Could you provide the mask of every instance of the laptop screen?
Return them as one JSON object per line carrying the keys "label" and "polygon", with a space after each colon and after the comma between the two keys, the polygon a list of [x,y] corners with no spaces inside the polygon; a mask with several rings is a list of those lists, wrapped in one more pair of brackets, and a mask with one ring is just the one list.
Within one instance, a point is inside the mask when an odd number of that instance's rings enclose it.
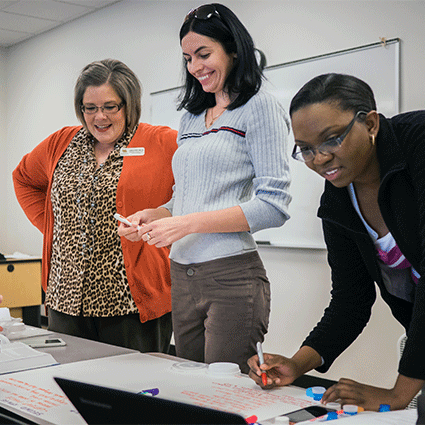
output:
{"label": "laptop screen", "polygon": [[247,423],[243,417],[237,414],[219,411],[212,409],[135,393],[80,382],[61,378],[54,378],[65,394],[88,424],[243,424]]}

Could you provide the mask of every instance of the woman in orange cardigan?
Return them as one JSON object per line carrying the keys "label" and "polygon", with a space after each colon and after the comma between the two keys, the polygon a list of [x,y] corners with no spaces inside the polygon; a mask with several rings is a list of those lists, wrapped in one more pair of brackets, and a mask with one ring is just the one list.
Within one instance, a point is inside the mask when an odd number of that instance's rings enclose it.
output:
{"label": "woman in orange cardigan", "polygon": [[136,75],[124,64],[116,60],[108,59],[89,64],[82,71],[76,83],[74,100],[76,114],[83,125],[63,128],[48,137],[23,158],[13,173],[16,196],[27,217],[44,234],[42,280],[49,320],[49,329],[55,331],[145,351],[167,351],[172,333],[168,248],[158,249],[141,241],[134,243],[118,236],[117,223],[113,216],[117,212],[125,216],[145,208],[155,208],[171,198],[173,181],[171,159],[176,147],[177,132],[169,128],[139,123],[141,108],[141,87]]}

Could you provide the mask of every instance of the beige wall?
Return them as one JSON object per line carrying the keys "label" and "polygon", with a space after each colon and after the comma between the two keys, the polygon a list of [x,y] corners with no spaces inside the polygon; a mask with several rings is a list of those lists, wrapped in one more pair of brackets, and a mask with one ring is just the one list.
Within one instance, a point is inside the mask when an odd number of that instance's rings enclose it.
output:
{"label": "beige wall", "polygon": [[[9,178],[7,171],[6,140],[6,125],[7,121],[6,114],[6,88],[7,84],[6,69],[6,51],[0,48],[0,148],[2,153],[0,156],[0,183],[0,199],[6,200],[9,195],[6,182]],[[7,244],[6,240],[8,236],[7,232],[5,232],[4,228],[6,221],[7,213],[6,208],[2,207],[0,209],[0,223],[2,223],[0,234],[0,254],[7,248]]]}

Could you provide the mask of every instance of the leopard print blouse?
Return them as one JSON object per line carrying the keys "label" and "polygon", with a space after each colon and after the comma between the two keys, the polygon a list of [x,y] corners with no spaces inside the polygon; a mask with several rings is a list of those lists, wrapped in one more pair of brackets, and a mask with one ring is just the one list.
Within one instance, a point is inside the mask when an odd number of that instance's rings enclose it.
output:
{"label": "leopard print blouse", "polygon": [[113,216],[116,211],[116,191],[123,164],[123,158],[120,154],[120,148],[127,146],[137,128],[130,134],[125,134],[117,143],[106,161],[98,167],[94,152],[93,137],[83,128],[77,133],[60,159],[54,172],[51,195],[54,218],[53,238],[51,264],[45,303],[47,307],[66,314],[76,316],[81,314],[85,316],[107,317],[138,313],[137,307],[131,295],[126,275],[120,238],[117,232],[117,223]]}

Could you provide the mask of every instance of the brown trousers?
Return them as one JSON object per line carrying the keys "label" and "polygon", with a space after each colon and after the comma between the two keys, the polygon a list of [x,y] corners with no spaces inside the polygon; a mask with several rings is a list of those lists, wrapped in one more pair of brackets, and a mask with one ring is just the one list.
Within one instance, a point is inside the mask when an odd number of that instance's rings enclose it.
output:
{"label": "brown trousers", "polygon": [[257,251],[196,264],[182,265],[171,261],[172,299],[172,311],[176,356],[200,362],[231,362],[239,364],[242,372],[248,373],[247,359],[256,353],[256,343],[263,340],[268,328],[270,309],[270,285],[262,262]]}

